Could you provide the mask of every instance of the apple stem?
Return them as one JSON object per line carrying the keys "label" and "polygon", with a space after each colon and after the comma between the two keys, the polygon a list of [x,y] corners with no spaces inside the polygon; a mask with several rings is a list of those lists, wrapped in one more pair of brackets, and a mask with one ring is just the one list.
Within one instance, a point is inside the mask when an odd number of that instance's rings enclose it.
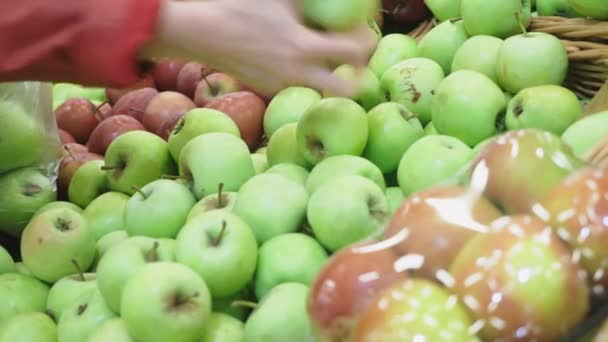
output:
{"label": "apple stem", "polygon": [[218,235],[213,239],[212,244],[215,248],[217,246],[221,243],[221,239],[222,240],[226,230],[227,222],[224,220],[223,219],[221,229]]}
{"label": "apple stem", "polygon": [[140,188],[134,185],[130,187],[132,188],[130,189],[132,189],[138,193],[145,199],[149,198],[148,197],[146,193]]}
{"label": "apple stem", "polygon": [[515,12],[514,15],[516,19],[517,20],[522,32],[524,35],[528,34],[528,32],[525,26],[522,21],[521,17],[521,13],[519,12]]}
{"label": "apple stem", "polygon": [[159,243],[158,241],[154,241],[153,247],[146,253],[145,260],[148,262],[153,262],[158,260],[158,253]]}
{"label": "apple stem", "polygon": [[233,301],[231,304],[232,307],[245,307],[253,309],[256,309],[258,304],[250,301],[236,300],[238,301]]}
{"label": "apple stem", "polygon": [[212,96],[216,96],[217,94],[217,90],[215,86],[211,85],[211,84],[207,79],[207,75],[206,77],[204,68],[202,68],[203,76],[203,80],[208,86],[210,90]]}
{"label": "apple stem", "polygon": [[224,207],[222,199],[222,193],[224,184],[223,183],[219,183],[218,186],[218,208],[222,208]]}
{"label": "apple stem", "polygon": [[100,111],[101,107],[102,107],[107,104],[109,104],[109,103],[108,99],[97,106],[96,107],[94,111],[95,116],[99,121],[103,121],[104,118],[99,116],[101,114]]}
{"label": "apple stem", "polygon": [[64,145],[64,149],[73,160],[76,160],[75,156],[73,154],[68,146]]}
{"label": "apple stem", "polygon": [[74,266],[81,281],[86,281],[86,278],[85,278],[81,268],[78,263],[77,260],[73,259],[71,261]]}
{"label": "apple stem", "polygon": [[117,170],[121,168],[117,166],[107,166],[105,165],[101,167],[101,170],[104,171],[108,171]]}

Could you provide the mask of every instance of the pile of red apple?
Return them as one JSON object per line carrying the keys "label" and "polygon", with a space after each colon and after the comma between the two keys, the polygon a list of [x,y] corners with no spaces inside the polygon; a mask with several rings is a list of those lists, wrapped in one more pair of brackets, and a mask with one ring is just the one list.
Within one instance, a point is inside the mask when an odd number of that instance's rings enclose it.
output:
{"label": "pile of red apple", "polygon": [[[608,171],[584,161],[595,144],[608,134],[608,111],[582,117],[582,101],[562,85],[569,64],[560,40],[545,33],[518,33],[529,23],[529,3],[518,0],[463,0],[455,10],[444,1],[426,1],[440,23],[419,42],[401,33],[381,37],[366,69],[359,71],[345,64],[334,71],[339,77],[361,79],[360,89],[352,98],[334,97],[311,88],[292,86],[267,99],[229,75],[197,63],[162,61],[138,83],[125,89],[106,89],[104,98],[71,95],[56,101],[55,115],[64,152],[57,172],[30,166],[43,143],[34,133],[21,140],[16,150],[0,150],[0,232],[19,238],[19,250],[12,255],[0,246],[0,342],[21,340],[42,342],[155,341],[215,342],[250,341],[558,341],[581,329],[608,293]],[[28,117],[8,103],[0,102],[0,127],[9,119]],[[589,333],[585,341],[598,342],[608,334],[608,322]],[[0,145],[23,136],[0,131]]]}

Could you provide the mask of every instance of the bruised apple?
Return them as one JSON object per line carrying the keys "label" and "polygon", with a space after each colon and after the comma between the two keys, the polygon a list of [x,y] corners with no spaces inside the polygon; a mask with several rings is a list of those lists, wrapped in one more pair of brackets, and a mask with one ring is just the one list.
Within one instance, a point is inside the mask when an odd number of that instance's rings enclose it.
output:
{"label": "bruised apple", "polygon": [[181,93],[168,91],[159,93],[151,99],[146,108],[142,118],[142,123],[147,130],[157,135],[166,140],[168,139],[170,133],[179,119],[187,112],[192,109],[196,108],[196,105],[187,97]]}
{"label": "bruised apple", "polygon": [[241,84],[235,79],[229,75],[217,72],[202,78],[196,87],[194,95],[194,101],[197,106],[201,107],[205,106],[217,98],[227,94],[243,90]]}
{"label": "bruised apple", "polygon": [[132,117],[141,122],[146,108],[149,103],[158,93],[156,89],[147,87],[145,88],[137,89],[129,92],[120,98],[113,107],[112,111],[112,115],[127,115]]}
{"label": "bruised apple", "polygon": [[88,138],[99,122],[99,121],[96,115],[96,108],[90,100],[85,98],[73,98],[66,101],[55,110],[55,115],[58,128],[70,134],[77,142],[82,144],[87,142]]}
{"label": "bruised apple", "polygon": [[90,152],[104,155],[109,145],[119,136],[130,131],[141,130],[145,130],[144,126],[138,121],[131,116],[123,115],[116,115],[110,117],[99,124],[93,132],[87,144],[87,146]]}

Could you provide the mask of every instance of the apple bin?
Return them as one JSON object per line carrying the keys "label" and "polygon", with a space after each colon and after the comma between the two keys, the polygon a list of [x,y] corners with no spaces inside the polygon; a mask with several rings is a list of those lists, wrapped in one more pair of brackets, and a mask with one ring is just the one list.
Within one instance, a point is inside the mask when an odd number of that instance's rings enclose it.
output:
{"label": "apple bin", "polygon": [[195,61],[160,60],[134,85],[123,89],[90,88],[68,83],[1,83],[0,89],[0,341],[71,342],[137,341],[230,342],[539,341],[608,342],[608,6],[604,0],[465,0],[373,1],[309,0],[302,13],[315,27],[342,32],[366,21],[379,40],[363,71],[346,64],[335,67],[337,77],[360,80],[360,89],[349,99],[301,86],[289,87],[272,96],[261,94],[230,74]]}

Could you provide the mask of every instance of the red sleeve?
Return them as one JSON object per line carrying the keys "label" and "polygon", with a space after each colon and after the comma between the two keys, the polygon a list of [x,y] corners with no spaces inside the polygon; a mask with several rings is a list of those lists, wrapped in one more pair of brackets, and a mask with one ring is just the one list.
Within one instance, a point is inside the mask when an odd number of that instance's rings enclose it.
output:
{"label": "red sleeve", "polygon": [[0,0],[0,81],[36,80],[41,81],[61,81],[104,86],[119,87],[134,83],[139,75],[138,52],[152,36],[154,32],[162,0]]}

